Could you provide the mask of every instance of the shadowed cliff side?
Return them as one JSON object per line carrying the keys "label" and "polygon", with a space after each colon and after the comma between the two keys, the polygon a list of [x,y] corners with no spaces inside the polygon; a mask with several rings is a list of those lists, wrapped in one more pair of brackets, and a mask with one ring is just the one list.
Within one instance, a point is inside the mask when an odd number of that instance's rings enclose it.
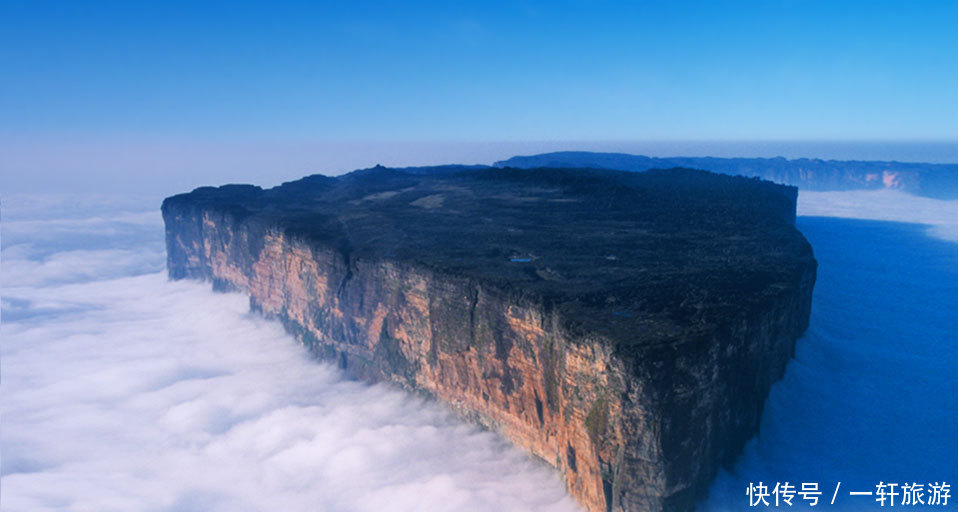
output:
{"label": "shadowed cliff side", "polygon": [[282,321],[312,351],[364,380],[393,382],[447,402],[467,418],[494,429],[560,470],[572,495],[590,510],[691,510],[721,464],[729,464],[757,429],[768,387],[782,375],[798,338],[807,327],[816,266],[810,245],[793,226],[797,189],[756,180],[685,169],[636,173],[582,169],[479,169],[452,166],[401,170],[376,167],[335,178],[312,176],[267,190],[245,185],[201,188],[163,201],[170,277],[210,279],[216,288],[247,291],[253,308]]}

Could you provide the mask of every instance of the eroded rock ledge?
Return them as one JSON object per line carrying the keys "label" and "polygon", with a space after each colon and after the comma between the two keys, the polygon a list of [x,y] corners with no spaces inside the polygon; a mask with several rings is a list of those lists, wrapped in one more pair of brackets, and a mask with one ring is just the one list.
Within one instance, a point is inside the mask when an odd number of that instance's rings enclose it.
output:
{"label": "eroded rock ledge", "polygon": [[589,510],[691,510],[722,463],[730,463],[757,429],[769,387],[782,373],[807,325],[817,266],[810,246],[794,226],[796,188],[685,169],[636,173],[579,169],[498,169],[455,167],[392,169],[378,167],[335,178],[312,176],[268,190],[246,185],[201,188],[163,201],[170,277],[209,279],[216,288],[247,291],[253,308],[282,321],[315,354],[368,381],[390,381],[445,401],[469,418],[494,429],[560,470],[572,495]]}

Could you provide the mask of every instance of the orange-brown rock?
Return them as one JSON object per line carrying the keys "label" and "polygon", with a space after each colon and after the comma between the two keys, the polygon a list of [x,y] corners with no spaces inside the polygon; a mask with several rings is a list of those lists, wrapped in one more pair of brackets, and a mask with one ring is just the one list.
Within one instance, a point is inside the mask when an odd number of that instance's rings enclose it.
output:
{"label": "orange-brown rock", "polygon": [[366,381],[391,381],[448,403],[465,417],[496,430],[563,473],[570,493],[588,510],[690,510],[722,463],[730,462],[757,429],[763,403],[772,382],[781,376],[808,318],[816,265],[809,245],[793,226],[795,189],[684,169],[637,174],[582,170],[505,170],[457,168],[359,171],[338,179],[315,176],[268,190],[247,186],[204,188],[164,201],[170,277],[210,279],[216,288],[246,291],[253,308],[280,320],[316,354]]}

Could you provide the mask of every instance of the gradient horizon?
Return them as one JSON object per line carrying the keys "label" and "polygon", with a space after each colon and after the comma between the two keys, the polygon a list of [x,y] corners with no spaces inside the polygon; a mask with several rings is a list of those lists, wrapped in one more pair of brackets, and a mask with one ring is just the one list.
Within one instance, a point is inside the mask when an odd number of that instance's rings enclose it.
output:
{"label": "gradient horizon", "polygon": [[[234,180],[271,184],[316,172],[335,174],[380,163],[397,166],[445,163],[487,163],[519,154],[559,150],[610,150],[665,156],[768,156],[958,161],[958,98],[952,85],[958,81],[958,32],[953,30],[958,4],[950,2],[824,1],[777,0],[736,2],[733,8],[717,2],[605,2],[601,1],[444,3],[332,2],[74,2],[6,0],[0,4],[0,105],[0,191],[24,190],[159,187],[168,193],[184,187]],[[853,150],[831,147],[843,141]]]}

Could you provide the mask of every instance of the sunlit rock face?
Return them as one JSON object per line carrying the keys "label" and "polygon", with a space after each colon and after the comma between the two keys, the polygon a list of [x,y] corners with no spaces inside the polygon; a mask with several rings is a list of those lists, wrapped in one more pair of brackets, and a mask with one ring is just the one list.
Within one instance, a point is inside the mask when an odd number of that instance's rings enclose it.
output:
{"label": "sunlit rock face", "polygon": [[237,185],[201,189],[166,199],[163,205],[170,277],[210,279],[216,288],[247,291],[252,308],[282,321],[315,354],[368,381],[389,381],[446,402],[465,417],[496,430],[563,473],[570,493],[588,510],[691,510],[721,465],[730,463],[758,428],[762,407],[772,382],[781,377],[797,340],[807,327],[817,266],[810,246],[793,226],[797,189],[765,182],[684,169],[638,173],[568,169],[485,169],[442,167],[410,169],[373,168],[337,178],[312,176],[271,189]]}

